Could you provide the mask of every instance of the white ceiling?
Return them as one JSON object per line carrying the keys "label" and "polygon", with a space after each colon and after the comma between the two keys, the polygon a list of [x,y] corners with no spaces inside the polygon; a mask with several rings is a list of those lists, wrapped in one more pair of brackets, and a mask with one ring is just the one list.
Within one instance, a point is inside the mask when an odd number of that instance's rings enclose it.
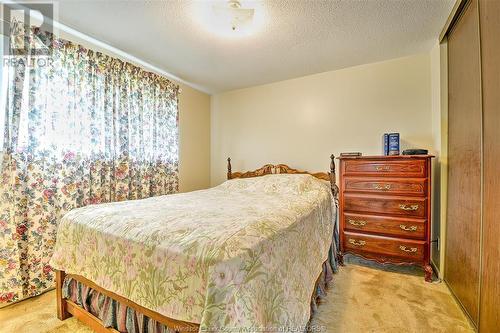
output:
{"label": "white ceiling", "polygon": [[212,2],[184,0],[154,1],[114,1],[64,0],[59,2],[58,20],[62,23],[141,59],[212,93],[257,85],[356,65],[390,59],[427,51],[433,46],[454,4],[454,0],[369,0],[293,1],[279,0],[257,1],[242,1],[243,7],[256,8],[254,33],[248,36],[228,36],[214,33],[200,12],[212,7]]}

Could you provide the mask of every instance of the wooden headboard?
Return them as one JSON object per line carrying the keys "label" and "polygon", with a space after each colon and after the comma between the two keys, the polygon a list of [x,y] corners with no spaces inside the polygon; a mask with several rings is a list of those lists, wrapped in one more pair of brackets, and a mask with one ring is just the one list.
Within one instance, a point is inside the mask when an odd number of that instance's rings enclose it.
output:
{"label": "wooden headboard", "polygon": [[232,172],[231,162],[231,158],[227,159],[227,180],[238,178],[248,178],[262,176],[270,174],[309,174],[319,179],[329,181],[332,192],[336,198],[337,197],[339,190],[336,184],[335,162],[335,156],[332,154],[330,157],[330,172],[321,172],[313,173],[306,171],[296,169],[292,168],[287,165],[283,164],[279,164],[275,165],[271,164],[267,164],[257,169],[252,171],[240,172]]}

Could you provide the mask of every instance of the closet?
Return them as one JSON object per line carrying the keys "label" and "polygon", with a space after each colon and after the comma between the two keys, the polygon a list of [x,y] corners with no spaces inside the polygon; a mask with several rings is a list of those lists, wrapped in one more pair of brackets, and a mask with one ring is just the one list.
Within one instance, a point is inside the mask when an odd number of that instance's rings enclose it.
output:
{"label": "closet", "polygon": [[448,55],[448,191],[446,245],[444,279],[480,333],[500,332],[500,115],[500,1],[486,0],[470,0],[457,3],[457,9],[446,32]]}

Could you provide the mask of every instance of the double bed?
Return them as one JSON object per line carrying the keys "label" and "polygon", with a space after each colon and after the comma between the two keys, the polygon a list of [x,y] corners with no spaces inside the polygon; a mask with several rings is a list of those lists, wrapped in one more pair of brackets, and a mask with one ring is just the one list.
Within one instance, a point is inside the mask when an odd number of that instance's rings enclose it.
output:
{"label": "double bed", "polygon": [[333,154],[329,173],[311,173],[290,168],[286,164],[266,165],[254,171],[233,173],[228,159],[228,181],[211,189],[138,200],[88,206],[71,211],[60,221],[55,249],[51,264],[56,270],[57,312],[61,321],[72,315],[85,322],[98,332],[220,332],[305,331],[311,315],[311,307],[335,268],[337,199]]}

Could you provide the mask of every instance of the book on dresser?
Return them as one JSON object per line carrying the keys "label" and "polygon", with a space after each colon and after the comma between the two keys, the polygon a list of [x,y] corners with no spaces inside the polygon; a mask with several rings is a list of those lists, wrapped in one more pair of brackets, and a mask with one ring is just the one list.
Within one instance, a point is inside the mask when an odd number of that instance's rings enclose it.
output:
{"label": "book on dresser", "polygon": [[431,160],[433,156],[427,155],[405,155],[401,156],[386,156],[340,157],[340,253],[339,258],[342,262],[344,254],[349,253],[382,263],[389,263],[401,265],[421,265],[425,272],[425,280],[430,282],[432,278],[432,269],[430,265],[431,199]]}

